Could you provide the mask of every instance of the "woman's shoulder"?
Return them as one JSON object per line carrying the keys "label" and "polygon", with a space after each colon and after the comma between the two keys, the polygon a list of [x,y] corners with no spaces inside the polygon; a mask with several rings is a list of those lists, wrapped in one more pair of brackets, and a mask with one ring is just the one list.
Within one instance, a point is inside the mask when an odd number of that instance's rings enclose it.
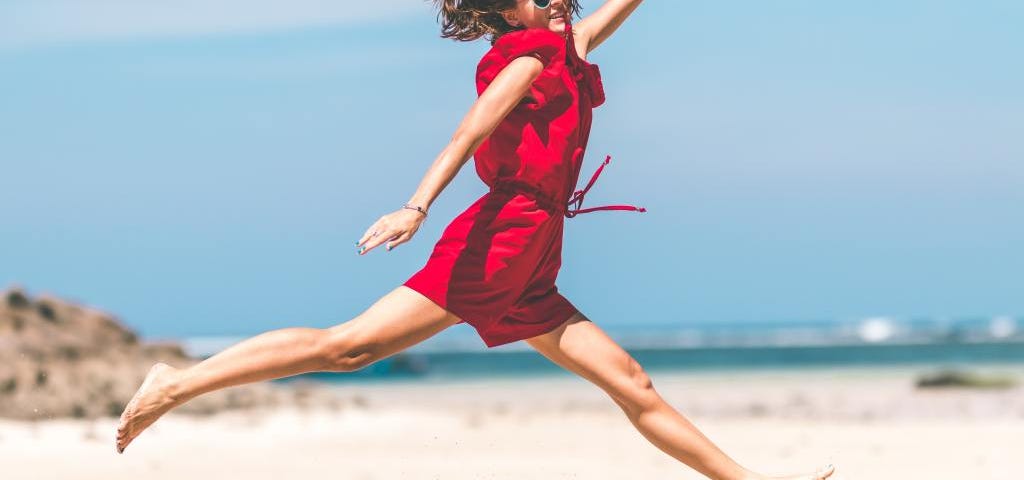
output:
{"label": "woman's shoulder", "polygon": [[[478,75],[494,69],[499,70],[514,59],[524,55],[531,55],[538,58],[548,67],[554,59],[559,58],[559,54],[565,54],[566,40],[564,36],[548,29],[540,28],[529,28],[508,32],[496,39],[492,46],[483,56],[478,65]],[[564,59],[564,55],[560,57]]]}
{"label": "woman's shoulder", "polygon": [[529,28],[507,32],[497,39],[492,47],[506,53],[514,53],[519,50],[525,49],[542,48],[549,48],[564,49],[566,45],[566,39],[564,35],[545,28]]}

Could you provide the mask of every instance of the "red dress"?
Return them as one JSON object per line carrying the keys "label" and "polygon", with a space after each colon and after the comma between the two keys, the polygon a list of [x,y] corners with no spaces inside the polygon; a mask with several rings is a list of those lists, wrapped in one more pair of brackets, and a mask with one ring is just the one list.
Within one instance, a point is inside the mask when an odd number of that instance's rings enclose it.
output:
{"label": "red dress", "polygon": [[591,127],[592,109],[605,101],[599,68],[581,59],[576,52],[569,18],[563,34],[540,28],[517,30],[502,35],[478,63],[476,82],[478,96],[511,60],[522,55],[534,55],[544,63],[543,71],[530,87],[530,96],[514,108],[474,153],[477,174],[490,189],[447,225],[425,265],[403,283],[474,327],[488,349],[552,331],[578,311],[571,302],[558,292],[555,282],[561,262],[563,219],[595,210],[646,210],[632,205],[612,205],[581,209],[582,199],[611,157],[607,157],[583,190],[574,191]]}

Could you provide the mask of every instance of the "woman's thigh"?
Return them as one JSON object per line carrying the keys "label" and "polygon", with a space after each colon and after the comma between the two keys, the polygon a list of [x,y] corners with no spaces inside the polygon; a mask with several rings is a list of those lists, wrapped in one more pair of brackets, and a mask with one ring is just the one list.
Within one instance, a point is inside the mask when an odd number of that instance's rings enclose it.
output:
{"label": "woman's thigh", "polygon": [[562,325],[550,332],[526,340],[526,342],[551,361],[588,380],[607,392],[617,402],[633,405],[652,400],[653,387],[651,381],[637,361],[598,326],[581,313],[577,313]]}
{"label": "woman's thigh", "polygon": [[339,342],[344,342],[353,348],[372,350],[373,356],[379,359],[399,352],[425,340],[453,325],[458,323],[462,320],[413,289],[401,285],[380,298],[359,315],[349,321],[329,328]]}

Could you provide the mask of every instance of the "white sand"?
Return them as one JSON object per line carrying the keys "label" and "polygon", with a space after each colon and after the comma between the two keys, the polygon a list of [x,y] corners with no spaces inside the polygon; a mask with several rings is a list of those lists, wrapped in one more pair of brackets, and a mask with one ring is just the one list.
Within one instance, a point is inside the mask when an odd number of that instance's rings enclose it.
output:
{"label": "white sand", "polygon": [[[217,477],[256,479],[298,478],[373,479],[699,479],[704,478],[649,444],[604,393],[583,380],[567,375],[539,380],[466,381],[387,385],[344,385],[336,388],[344,400],[340,409],[294,407],[197,417],[171,412],[133,442],[122,456],[116,453],[114,443],[116,419],[27,422],[0,421],[0,477],[4,479],[200,479]],[[670,375],[652,372],[655,388],[737,461],[766,473],[797,473],[831,461],[839,466],[839,479],[1017,480],[1024,469],[1024,390],[923,392],[913,389],[910,370],[831,370],[823,371]]]}

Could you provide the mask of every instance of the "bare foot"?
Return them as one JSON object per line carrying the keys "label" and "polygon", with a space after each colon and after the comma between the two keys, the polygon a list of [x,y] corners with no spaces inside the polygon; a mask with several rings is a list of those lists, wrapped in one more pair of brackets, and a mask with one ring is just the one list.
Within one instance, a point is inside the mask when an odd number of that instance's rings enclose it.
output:
{"label": "bare foot", "polygon": [[116,445],[118,453],[122,453],[129,443],[145,429],[175,405],[173,398],[167,393],[167,388],[173,378],[173,373],[178,370],[162,362],[153,365],[138,390],[126,406],[122,414],[118,425]]}
{"label": "bare foot", "polygon": [[751,477],[745,480],[823,480],[831,477],[835,470],[833,465],[829,464],[812,473],[808,473],[788,476],[770,476],[758,475]]}

